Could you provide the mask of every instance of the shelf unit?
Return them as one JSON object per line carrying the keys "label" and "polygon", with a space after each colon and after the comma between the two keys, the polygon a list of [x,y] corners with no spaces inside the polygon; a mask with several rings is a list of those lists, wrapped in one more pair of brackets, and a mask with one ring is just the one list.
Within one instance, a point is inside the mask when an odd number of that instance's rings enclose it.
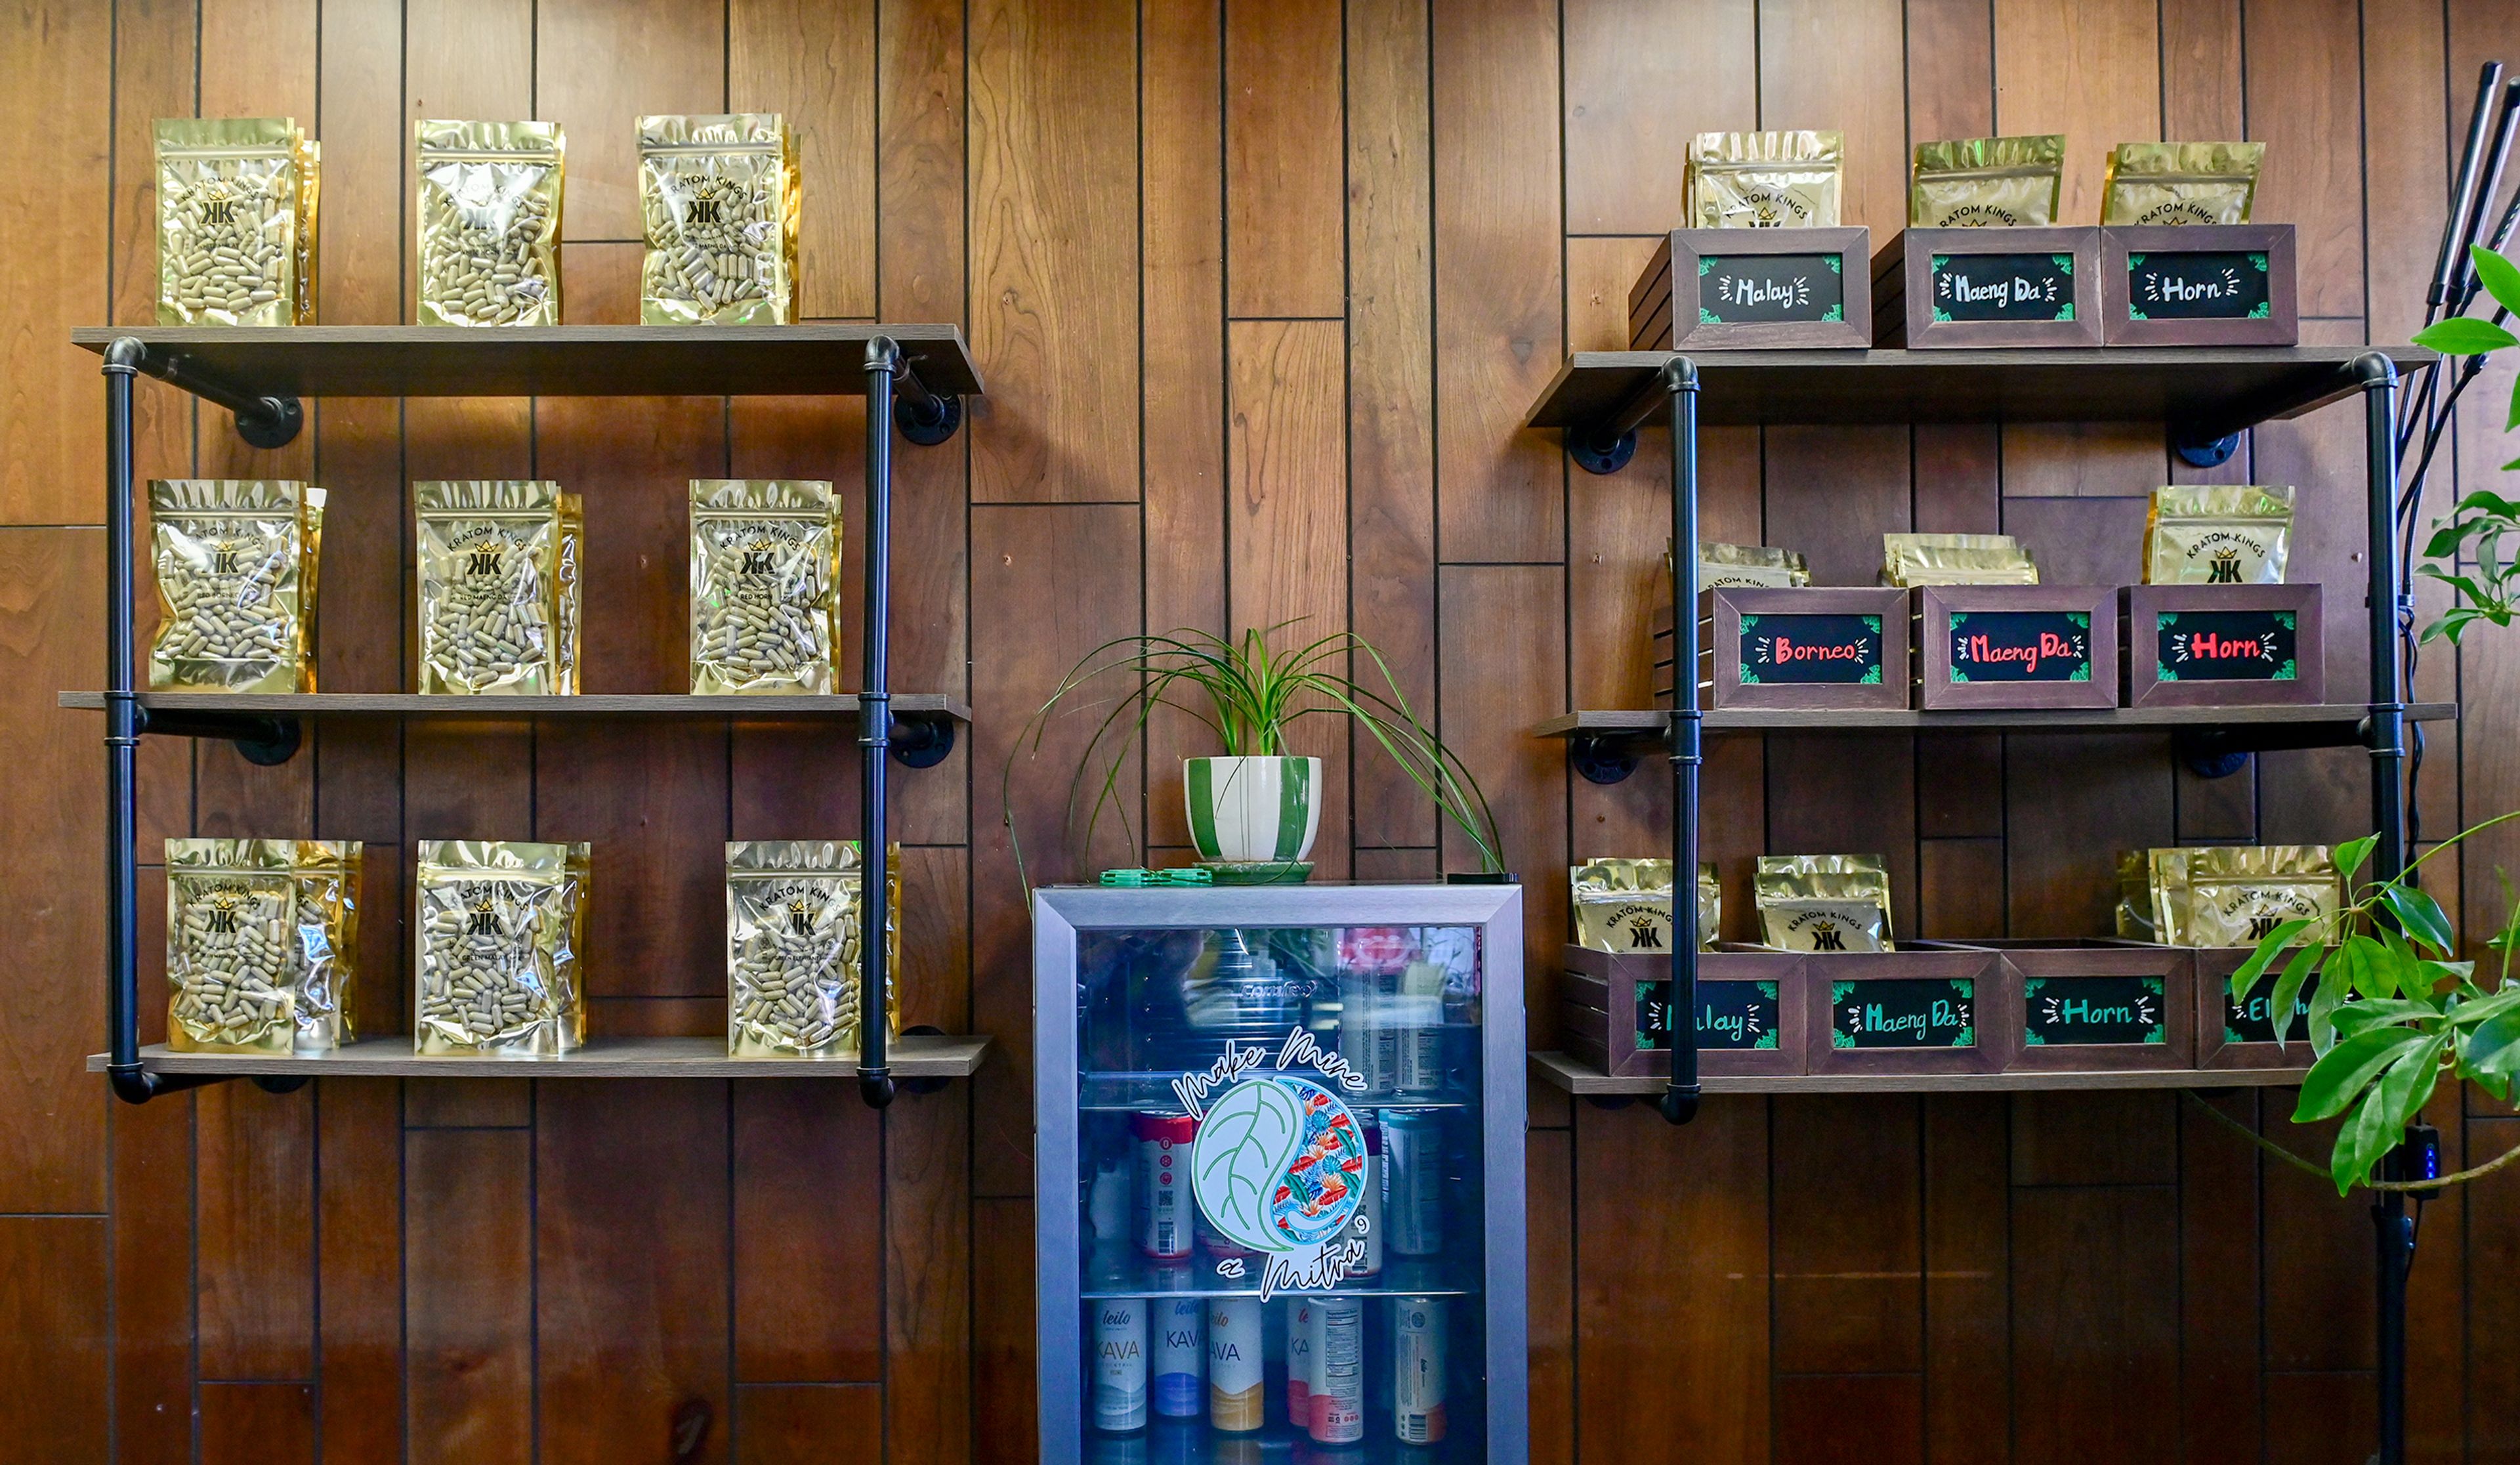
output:
{"label": "shelf unit", "polygon": [[[173,1053],[138,1044],[135,750],[142,735],[230,739],[254,762],[283,763],[299,751],[304,721],[328,717],[519,719],[704,717],[740,721],[854,720],[860,749],[865,890],[887,886],[889,763],[925,767],[943,760],[969,710],[942,694],[893,694],[888,675],[892,436],[929,447],[949,440],[963,422],[963,398],[983,390],[958,326],[812,324],[776,328],[572,326],[480,330],[408,326],[74,329],[71,343],[100,354],[108,393],[108,662],[104,690],[64,692],[62,705],[106,713],[109,1051],[89,1061],[125,1102],[243,1076],[278,1092],[324,1075],[632,1076],[855,1076],[870,1106],[973,1072],[988,1039],[886,1031],[887,930],[871,922],[861,946],[862,1044],[854,1060],[735,1060],[712,1038],[600,1036],[559,1059],[422,1057],[381,1038],[307,1056]],[[852,694],[744,698],[672,694],[470,698],[344,693],[270,696],[140,692],[135,689],[133,380],[145,373],[234,413],[236,432],[255,448],[282,447],[303,429],[303,396],[863,395],[868,402],[865,622],[860,687]]]}
{"label": "shelf unit", "polygon": [[[2400,703],[2401,656],[2396,625],[2395,413],[2400,372],[2435,359],[2421,349],[2306,346],[1943,350],[1753,350],[1580,352],[1566,362],[1527,415],[1528,426],[1560,431],[1568,455],[1589,474],[1612,474],[1632,460],[1639,431],[1658,421],[1670,424],[1675,607],[1697,604],[1698,428],[1711,425],[2162,422],[2182,458],[2203,468],[2228,459],[2243,430],[2360,394],[2365,410],[2370,682],[2367,703],[2302,707],[1970,711],[1704,711],[1695,675],[1678,677],[1673,710],[1579,711],[1543,722],[1536,734],[1567,739],[1570,762],[1592,782],[1617,782],[1634,769],[1640,744],[1660,741],[1673,762],[1673,869],[1696,870],[1702,739],[1711,732],[2172,731],[2192,767],[2230,771],[2241,754],[2282,748],[2362,746],[2371,751],[2376,880],[2395,878],[2406,862],[2402,779],[2407,722],[2455,717],[2454,706]],[[2221,1074],[2008,1074],[1931,1078],[1813,1076],[1701,1080],[1693,1025],[1673,1032],[1669,1078],[1612,1079],[1561,1054],[1534,1056],[1535,1073],[1563,1088],[1600,1098],[1659,1092],[1665,1119],[1686,1123],[1705,1091],[1760,1092],[2181,1086],[2283,1080]],[[1695,902],[1674,901],[1672,1012],[1695,1012],[1698,939]],[[1695,615],[1675,616],[1672,664],[1697,667],[1701,633]]]}
{"label": "shelf unit", "polygon": [[[2051,1073],[2029,1072],[1929,1075],[1809,1074],[1782,1076],[1726,1076],[1701,1078],[1700,1092],[1710,1094],[1876,1093],[2162,1089],[2285,1086],[2299,1083],[2309,1070],[2305,1067],[2284,1069],[2179,1070]],[[1618,1101],[1655,1095],[1666,1088],[1666,1079],[1649,1076],[1613,1076],[1564,1052],[1545,1051],[1529,1054],[1531,1072],[1541,1080],[1567,1093],[1588,1099]]]}

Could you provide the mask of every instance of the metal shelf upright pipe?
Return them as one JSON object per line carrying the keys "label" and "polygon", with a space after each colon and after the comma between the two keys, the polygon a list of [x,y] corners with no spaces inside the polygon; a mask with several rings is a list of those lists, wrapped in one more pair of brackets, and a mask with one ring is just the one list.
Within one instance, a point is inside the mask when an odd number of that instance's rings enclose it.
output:
{"label": "metal shelf upright pipe", "polygon": [[1657,386],[1668,394],[1672,413],[1672,539],[1674,704],[1668,731],[1673,775],[1672,980],[1668,1016],[1671,1074],[1659,1107],[1667,1122],[1684,1125],[1697,1114],[1701,1092],[1696,1030],[1696,984],[1700,939],[1695,895],[1700,845],[1699,826],[1702,722],[1697,674],[1700,627],[1696,611],[1698,555],[1698,371],[1689,357],[1677,356],[1662,369]]}
{"label": "metal shelf upright pipe", "polygon": [[862,848],[860,895],[860,1084],[862,1100],[878,1110],[889,1105],[896,1092],[887,1058],[889,931],[888,767],[892,717],[889,710],[888,658],[891,460],[895,384],[906,368],[899,345],[888,337],[871,338],[866,348],[866,476],[867,536],[862,678],[859,720],[862,786]]}

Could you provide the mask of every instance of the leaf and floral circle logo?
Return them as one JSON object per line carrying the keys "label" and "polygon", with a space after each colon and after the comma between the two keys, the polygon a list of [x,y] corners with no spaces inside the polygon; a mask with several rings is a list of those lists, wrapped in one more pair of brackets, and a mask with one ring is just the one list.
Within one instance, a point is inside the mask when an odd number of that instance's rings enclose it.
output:
{"label": "leaf and floral circle logo", "polygon": [[1208,1108],[1194,1139],[1192,1163],[1192,1193],[1204,1216],[1224,1238],[1251,1251],[1274,1254],[1316,1251],[1346,1227],[1360,1203],[1365,1162],[1362,1132],[1348,1106],[1322,1084],[1283,1074],[1254,1076],[1234,1086]]}

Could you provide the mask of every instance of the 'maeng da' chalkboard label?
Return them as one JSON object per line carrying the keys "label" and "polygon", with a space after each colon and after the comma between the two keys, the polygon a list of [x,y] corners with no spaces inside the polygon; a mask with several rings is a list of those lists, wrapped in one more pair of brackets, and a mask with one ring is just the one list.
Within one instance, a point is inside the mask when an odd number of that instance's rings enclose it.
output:
{"label": "'maeng da' chalkboard label", "polygon": [[[1701,980],[1697,983],[1697,1040],[1700,1050],[1773,1050],[1778,1047],[1778,983],[1772,981]],[[1669,1025],[1670,982],[1637,982],[1636,990],[1639,1028],[1635,1045],[1640,1051],[1665,1048]]]}
{"label": "'maeng da' chalkboard label", "polygon": [[1703,255],[1698,259],[1700,323],[1709,325],[1787,322],[1840,322],[1846,319],[1843,283],[1844,257],[1839,253]]}
{"label": "'maeng da' chalkboard label", "polygon": [[1883,676],[1883,617],[1872,615],[1821,615],[1758,613],[1739,616],[1738,681],[1745,685],[1785,684],[1879,685]]}
{"label": "'maeng da' chalkboard label", "polygon": [[1955,683],[2016,682],[2087,682],[2091,680],[2091,616],[2085,612],[2051,611],[1956,611],[1949,616],[1950,678]]}
{"label": "'maeng da' chalkboard label", "polygon": [[1832,982],[1830,1023],[1832,1047],[1840,1049],[1973,1048],[1976,1044],[1974,1022],[1974,981],[1967,979],[1894,979],[1864,982]]}
{"label": "'maeng da' chalkboard label", "polygon": [[2156,976],[2097,976],[2026,980],[2024,1042],[2029,1045],[2167,1044],[2165,980]]}
{"label": "'maeng da' chalkboard label", "polygon": [[1934,319],[1939,322],[1993,321],[2015,322],[2075,320],[2072,253],[1957,254],[1935,252],[1930,259]]}
{"label": "'maeng da' chalkboard label", "polygon": [[2129,318],[2136,320],[2213,319],[2265,319],[2272,313],[2269,280],[2269,256],[2266,251],[2187,252],[2129,252]]}
{"label": "'maeng da' chalkboard label", "polygon": [[2162,681],[2292,681],[2298,679],[2297,614],[2287,610],[2166,611],[2156,618],[2157,680]]}

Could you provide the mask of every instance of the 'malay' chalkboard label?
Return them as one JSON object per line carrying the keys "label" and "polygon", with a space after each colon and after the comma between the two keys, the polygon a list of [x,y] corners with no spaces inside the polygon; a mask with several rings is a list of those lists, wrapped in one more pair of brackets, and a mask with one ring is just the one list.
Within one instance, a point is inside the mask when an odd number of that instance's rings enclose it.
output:
{"label": "'malay' chalkboard label", "polygon": [[1764,254],[1703,255],[1698,259],[1700,323],[1708,325],[1785,322],[1844,322],[1844,256],[1838,253]]}
{"label": "'malay' chalkboard label", "polygon": [[1884,676],[1883,617],[1872,615],[1824,615],[1758,613],[1739,616],[1738,679],[1741,684],[1880,684]]}
{"label": "'malay' chalkboard label", "polygon": [[1949,618],[1951,680],[1956,683],[2017,682],[2089,682],[2092,676],[2089,612],[2044,611],[1954,611]]}
{"label": "'malay' chalkboard label", "polygon": [[[2227,1043],[2274,1041],[2271,999],[2272,984],[2272,980],[2263,982],[2244,999],[2233,999],[2225,991],[2225,1039]],[[2308,1041],[2310,999],[2315,984],[2305,984],[2304,990],[2296,997],[2289,1027],[2284,1035],[2285,1042]]]}
{"label": "'malay' chalkboard label", "polygon": [[2271,316],[2268,253],[2264,251],[2170,252],[2129,252],[2129,318],[2136,320],[2216,319],[2257,319]]}
{"label": "'malay' chalkboard label", "polygon": [[2157,617],[2157,681],[2294,681],[2299,675],[2296,647],[2297,614],[2288,610],[2167,611]]}
{"label": "'malay' chalkboard label", "polygon": [[1863,982],[1832,982],[1830,1019],[1832,1046],[1841,1049],[1970,1048],[1975,1046],[1973,979],[1894,979]]}
{"label": "'malay' chalkboard label", "polygon": [[2029,979],[2024,985],[2026,1004],[2023,1039],[2028,1045],[2167,1044],[2165,981],[2159,976],[2097,976]]}
{"label": "'malay' chalkboard label", "polygon": [[[1775,1050],[1778,1045],[1778,984],[1773,981],[1706,980],[1698,980],[1697,1040],[1700,1050]],[[1663,1049],[1669,1027],[1669,981],[1637,983],[1638,1050]]]}
{"label": "'malay' chalkboard label", "polygon": [[1932,253],[1929,272],[1932,286],[1935,322],[1998,321],[2012,322],[2072,321],[2075,317],[2073,281],[2074,257],[2071,253],[1952,254]]}

